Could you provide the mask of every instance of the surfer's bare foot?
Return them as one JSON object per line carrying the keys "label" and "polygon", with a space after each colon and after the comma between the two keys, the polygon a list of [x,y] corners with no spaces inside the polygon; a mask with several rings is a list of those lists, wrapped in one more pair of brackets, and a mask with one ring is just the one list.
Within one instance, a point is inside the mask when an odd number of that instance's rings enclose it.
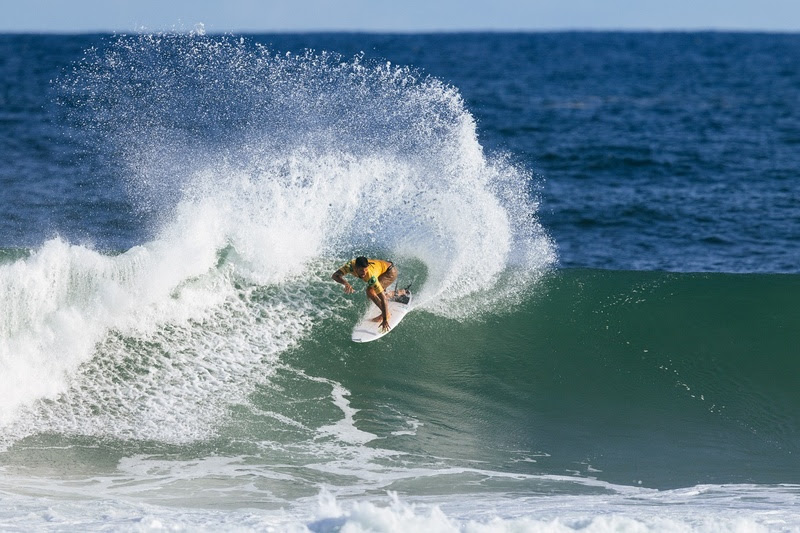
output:
{"label": "surfer's bare foot", "polygon": [[[382,315],[379,315],[371,319],[372,322],[379,323],[383,322],[383,318]],[[390,315],[388,315],[387,318],[387,324],[390,317]]]}

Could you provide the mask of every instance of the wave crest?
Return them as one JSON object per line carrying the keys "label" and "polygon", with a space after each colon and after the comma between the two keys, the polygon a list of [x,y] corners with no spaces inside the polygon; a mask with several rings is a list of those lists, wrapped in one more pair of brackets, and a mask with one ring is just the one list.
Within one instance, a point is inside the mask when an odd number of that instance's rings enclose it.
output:
{"label": "wave crest", "polygon": [[[329,53],[277,54],[259,44],[231,37],[210,37],[200,34],[118,36],[100,48],[90,50],[72,73],[60,81],[61,99],[70,121],[92,139],[98,158],[119,163],[119,176],[140,208],[156,217],[153,239],[120,255],[110,256],[59,241],[0,269],[0,286],[19,309],[40,302],[21,325],[5,325],[2,360],[12,367],[27,359],[52,369],[52,384],[26,394],[12,391],[3,402],[1,423],[16,418],[12,413],[38,398],[68,398],[64,403],[37,411],[38,428],[84,417],[72,430],[90,432],[115,426],[120,435],[151,427],[150,438],[198,435],[209,417],[191,416],[175,405],[219,405],[244,399],[249,389],[242,386],[235,395],[221,394],[232,382],[256,383],[255,370],[268,353],[271,360],[348,301],[330,298],[329,274],[345,259],[359,254],[391,257],[410,275],[425,280],[416,300],[427,311],[464,320],[520,300],[555,260],[554,245],[538,223],[534,176],[501,156],[488,158],[480,145],[474,120],[457,89],[412,69]],[[133,359],[138,368],[152,367],[152,357],[173,358],[179,353],[185,371],[160,375],[170,383],[179,375],[193,386],[158,389],[144,371],[126,375],[124,362]],[[92,396],[105,396],[123,423],[101,422]],[[119,382],[140,393],[138,407],[121,409]],[[215,354],[218,378],[195,381],[191,376]],[[38,296],[18,290],[41,275],[54,279]],[[176,411],[198,423],[174,433],[168,426]],[[109,361],[114,378],[92,378],[97,361]],[[51,329],[51,343],[40,328],[69,315],[65,332]],[[24,364],[22,383],[33,383],[40,370]],[[251,295],[260,288],[278,288],[266,302]],[[166,348],[154,351],[142,348],[155,335]],[[224,344],[238,348],[215,353],[213,346]],[[140,413],[148,412],[149,424],[141,424]],[[251,313],[266,318],[252,324]]]}

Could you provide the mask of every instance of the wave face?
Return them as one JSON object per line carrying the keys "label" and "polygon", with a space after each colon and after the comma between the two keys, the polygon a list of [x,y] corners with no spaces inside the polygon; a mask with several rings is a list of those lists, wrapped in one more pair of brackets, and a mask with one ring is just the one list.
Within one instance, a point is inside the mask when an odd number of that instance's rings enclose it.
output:
{"label": "wave face", "polygon": [[[664,490],[711,484],[797,484],[796,456],[800,451],[800,401],[795,378],[800,370],[795,339],[800,319],[795,303],[800,295],[800,277],[791,275],[682,274],[562,269],[549,275],[537,285],[537,293],[512,313],[459,322],[423,311],[412,312],[384,344],[353,347],[348,338],[348,325],[357,319],[358,309],[347,310],[342,321],[332,321],[292,352],[288,362],[312,376],[324,376],[349,391],[350,408],[359,410],[354,424],[377,450],[402,452],[399,460],[423,470],[437,464],[441,475],[385,482],[388,489],[417,494],[472,490],[477,482],[483,489],[540,493],[581,491],[562,479],[548,481],[541,476],[558,476]],[[256,404],[290,419],[297,410],[276,407],[286,401],[285,392],[260,396]],[[447,472],[455,479],[467,478],[466,485],[443,483],[445,465],[463,470]],[[284,391],[296,380],[283,377]]]}
{"label": "wave face", "polygon": [[6,445],[30,434],[48,432],[182,443],[213,437],[225,412],[269,380],[285,351],[315,332],[327,320],[354,306],[354,300],[341,297],[328,277],[345,259],[361,254],[392,258],[401,265],[402,280],[416,280],[418,304],[430,314],[462,320],[518,303],[555,261],[554,246],[537,222],[531,175],[501,158],[487,158],[478,142],[474,121],[456,89],[409,69],[328,54],[280,55],[240,39],[193,34],[119,37],[88,51],[79,65],[59,81],[62,109],[98,159],[116,163],[132,201],[155,221],[151,239],[122,253],[107,254],[55,238],[17,258],[10,251],[0,269],[0,292],[9,309],[0,325],[0,362],[14,378],[0,398],[0,417]]}
{"label": "wave face", "polygon": [[[526,527],[547,530],[635,527],[645,530],[735,528],[796,529],[800,408],[795,381],[800,277],[793,275],[684,274],[585,270],[552,271],[537,282],[535,294],[509,312],[455,319],[422,309],[413,311],[394,332],[375,344],[357,345],[349,340],[350,329],[363,310],[361,298],[346,299],[329,283],[292,282],[227,289],[230,277],[202,275],[178,289],[169,304],[184,310],[185,322],[170,305],[150,306],[148,314],[171,318],[167,326],[115,328],[72,376],[68,391],[29,406],[4,430],[19,437],[0,457],[5,473],[2,489],[22,508],[39,509],[25,494],[47,495],[62,517],[82,516],[99,525],[108,519],[102,509],[63,501],[63,493],[114,499],[120,522],[135,514],[157,524],[234,523],[246,528],[278,527],[330,531],[381,521],[375,529],[391,531],[391,522],[430,527],[449,523],[457,532],[492,519],[500,532]],[[424,264],[409,262],[405,269],[423,276]],[[232,295],[211,306],[208,295],[220,293]]]}
{"label": "wave face", "polygon": [[[417,418],[435,426],[419,432],[447,435],[436,454],[477,458],[518,471],[555,475],[572,473],[624,485],[641,485],[666,489],[708,483],[798,483],[795,460],[800,450],[800,399],[795,380],[800,370],[796,342],[800,319],[796,302],[800,294],[800,276],[788,275],[682,274],[562,269],[539,284],[538,294],[513,314],[455,326],[437,317],[410,315],[403,339],[386,349],[391,353],[380,359],[381,376],[362,377],[364,382],[379,380],[369,390],[389,390],[397,394],[399,405],[409,401]],[[342,382],[355,393],[362,387],[342,376]],[[414,392],[402,391],[413,382]]]}

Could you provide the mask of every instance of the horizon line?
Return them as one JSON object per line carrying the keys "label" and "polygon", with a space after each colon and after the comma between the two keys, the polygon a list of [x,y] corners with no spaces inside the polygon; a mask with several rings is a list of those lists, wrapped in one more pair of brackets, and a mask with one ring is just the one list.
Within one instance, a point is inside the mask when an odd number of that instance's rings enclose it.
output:
{"label": "horizon line", "polygon": [[226,35],[307,34],[363,34],[386,35],[423,35],[446,34],[530,34],[553,33],[727,33],[750,34],[800,34],[800,29],[728,28],[724,27],[658,28],[643,28],[624,27],[616,28],[576,27],[554,28],[484,28],[400,29],[327,29],[323,28],[289,29],[263,29],[213,30],[190,28],[151,29],[144,27],[125,30],[117,29],[78,29],[74,30],[22,29],[0,29],[0,35],[54,35],[75,36],[79,35],[150,34],[193,34],[217,36]]}

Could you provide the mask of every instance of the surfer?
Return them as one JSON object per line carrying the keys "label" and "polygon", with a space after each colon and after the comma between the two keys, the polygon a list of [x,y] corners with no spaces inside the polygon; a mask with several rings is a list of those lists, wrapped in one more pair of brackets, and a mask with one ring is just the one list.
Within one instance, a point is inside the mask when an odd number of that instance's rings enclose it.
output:
{"label": "surfer", "polygon": [[384,287],[389,287],[397,278],[398,273],[397,269],[391,261],[386,261],[359,256],[345,264],[331,275],[333,280],[343,285],[345,294],[352,294],[355,288],[343,277],[348,274],[354,275],[367,283],[366,293],[368,297],[380,310],[381,314],[372,320],[380,323],[380,331],[388,331],[390,328],[389,324],[390,314],[388,303],[390,295],[385,294]]}

